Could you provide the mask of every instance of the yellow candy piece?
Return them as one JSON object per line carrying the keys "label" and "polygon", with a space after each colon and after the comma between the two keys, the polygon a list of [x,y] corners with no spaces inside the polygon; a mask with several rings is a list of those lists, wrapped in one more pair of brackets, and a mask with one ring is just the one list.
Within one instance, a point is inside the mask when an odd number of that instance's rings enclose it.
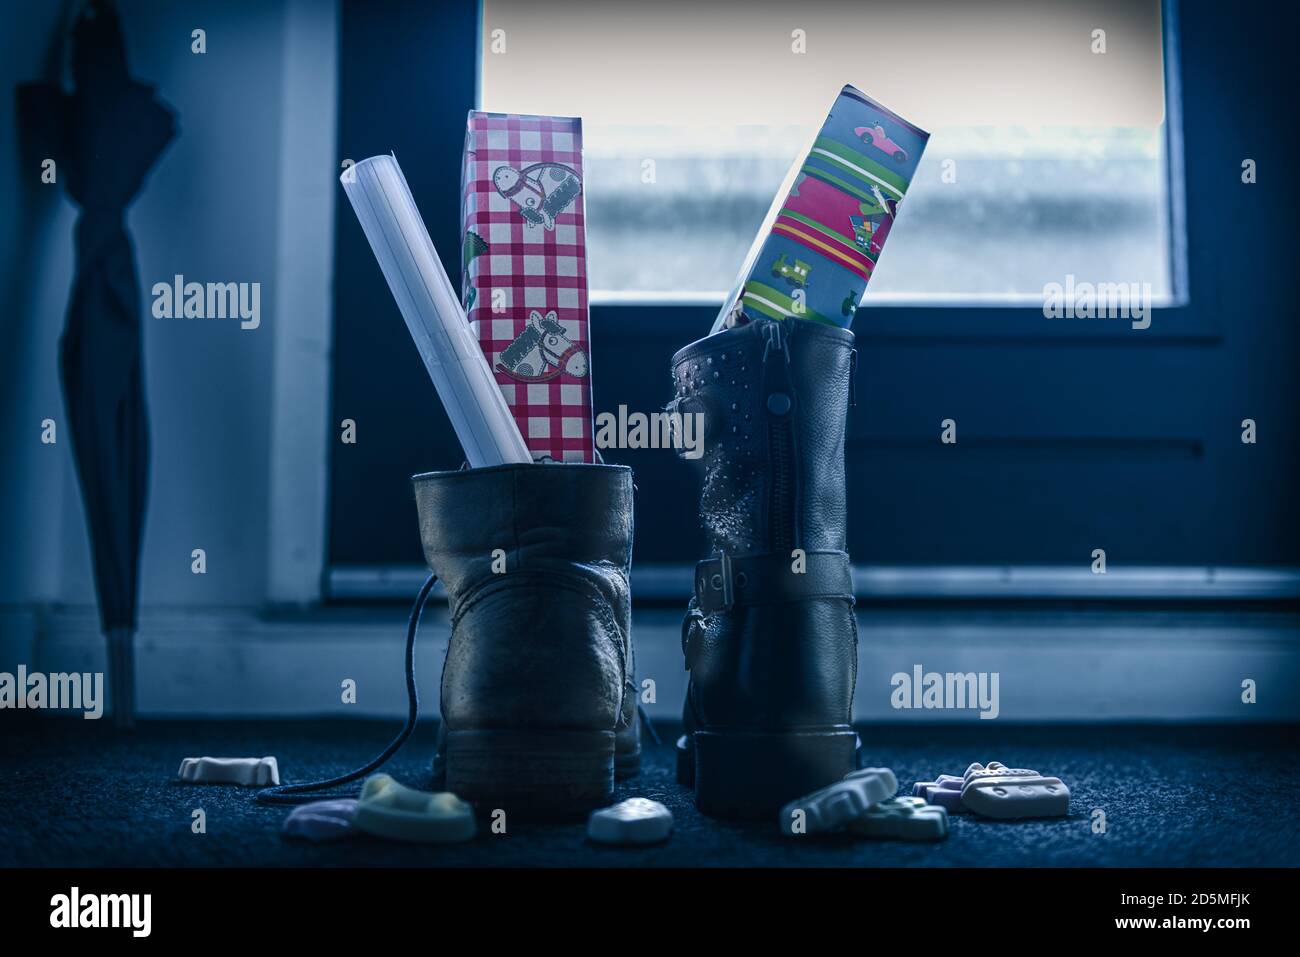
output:
{"label": "yellow candy piece", "polygon": [[355,828],[370,834],[394,840],[417,843],[453,843],[472,839],[476,831],[476,823],[472,807],[450,792],[425,792],[403,786],[388,775],[380,774],[368,778],[364,783],[353,821]]}

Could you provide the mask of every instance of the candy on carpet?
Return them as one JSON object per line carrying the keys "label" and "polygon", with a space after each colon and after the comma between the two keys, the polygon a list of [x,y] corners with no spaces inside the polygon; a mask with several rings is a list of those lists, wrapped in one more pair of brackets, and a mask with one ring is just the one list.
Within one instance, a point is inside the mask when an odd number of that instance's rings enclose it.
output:
{"label": "candy on carpet", "polygon": [[866,768],[851,772],[842,780],[787,804],[779,813],[779,825],[783,834],[794,836],[832,833],[841,829],[868,809],[894,795],[897,790],[896,777],[889,768]]}
{"label": "candy on carpet", "polygon": [[644,798],[634,797],[614,805],[593,812],[589,818],[587,833],[588,838],[597,843],[621,845],[635,845],[656,843],[668,839],[673,827],[673,815],[662,803]]}
{"label": "candy on carpet", "polygon": [[401,785],[389,775],[379,774],[367,779],[363,787],[353,821],[357,829],[376,836],[413,843],[449,843],[471,840],[476,832],[476,823],[472,807],[450,792],[425,792]]}
{"label": "candy on carpet", "polygon": [[848,825],[849,831],[860,836],[875,838],[888,838],[913,841],[939,841],[948,834],[948,814],[943,807],[930,804],[918,797],[899,796],[885,800],[871,807]]}
{"label": "candy on carpet", "polygon": [[942,807],[950,813],[966,813],[966,809],[961,800],[961,789],[964,783],[964,778],[950,775],[941,775],[937,781],[918,784],[914,789],[913,796],[921,798],[930,804]]}
{"label": "candy on carpet", "polygon": [[1064,816],[1069,812],[1070,789],[1058,778],[1040,775],[1037,771],[1025,769],[1010,769],[998,764],[983,769],[967,771],[962,791],[962,802],[971,812],[987,817],[1005,819]]}
{"label": "candy on carpet", "polygon": [[357,799],[331,799],[300,805],[294,808],[286,818],[282,827],[283,836],[301,838],[317,843],[342,839],[353,833],[353,823],[358,803]]}
{"label": "candy on carpet", "polygon": [[178,772],[178,777],[182,782],[194,784],[232,784],[251,787],[262,787],[279,785],[278,763],[274,756],[258,758],[219,758],[205,757],[183,759]]}
{"label": "candy on carpet", "polygon": [[1061,816],[1068,814],[1070,794],[1068,787],[1058,778],[1040,775],[1037,771],[1026,769],[1010,769],[1000,762],[993,761],[985,765],[978,762],[970,764],[962,776],[940,775],[932,782],[915,782],[912,795],[944,808],[950,813],[973,813],[981,816],[1002,819]]}

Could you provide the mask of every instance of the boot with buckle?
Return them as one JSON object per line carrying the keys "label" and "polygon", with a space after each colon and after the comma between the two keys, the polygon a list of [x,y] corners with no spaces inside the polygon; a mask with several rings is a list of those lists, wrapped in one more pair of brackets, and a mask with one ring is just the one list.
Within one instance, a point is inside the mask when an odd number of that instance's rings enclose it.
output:
{"label": "boot with buckle", "polygon": [[671,411],[704,414],[704,475],[699,514],[713,555],[695,567],[694,590],[681,630],[685,666],[690,675],[677,756],[679,781],[695,788],[697,808],[713,817],[766,817],[787,802],[836,781],[854,768],[857,739],[850,722],[857,667],[857,633],[846,531],[844,436],[856,358],[851,331],[811,321],[761,319],[699,340],[679,351],[673,358],[674,398]]}

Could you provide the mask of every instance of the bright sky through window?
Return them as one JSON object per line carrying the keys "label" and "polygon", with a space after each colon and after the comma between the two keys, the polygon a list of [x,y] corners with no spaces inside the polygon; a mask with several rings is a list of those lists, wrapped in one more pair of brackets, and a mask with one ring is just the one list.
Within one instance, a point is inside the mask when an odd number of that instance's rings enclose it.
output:
{"label": "bright sky through window", "polygon": [[803,0],[799,3],[689,4],[674,0],[642,5],[485,0],[480,104],[493,111],[581,116],[585,125],[589,270],[595,299],[720,299],[730,285],[778,186],[844,83],[850,83],[933,135],[865,301],[994,301],[1041,296],[1044,284],[1077,281],[1149,282],[1158,302],[1171,294],[1164,120],[1165,104],[1159,3],[1149,2],[852,3]]}

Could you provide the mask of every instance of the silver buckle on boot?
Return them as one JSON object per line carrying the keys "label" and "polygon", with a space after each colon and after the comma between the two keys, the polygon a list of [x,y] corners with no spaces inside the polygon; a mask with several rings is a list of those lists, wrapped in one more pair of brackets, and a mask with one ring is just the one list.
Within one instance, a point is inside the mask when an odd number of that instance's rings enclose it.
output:
{"label": "silver buckle on boot", "polygon": [[716,613],[730,611],[737,603],[737,588],[744,589],[747,580],[744,572],[735,573],[733,559],[725,552],[719,552],[718,557],[705,560],[697,564],[695,581],[696,597],[696,606],[705,617]]}
{"label": "silver buckle on boot", "polygon": [[720,556],[721,571],[713,575],[709,584],[713,590],[722,592],[722,602],[719,611],[730,611],[734,604],[734,595],[731,560],[726,551],[721,551]]}

